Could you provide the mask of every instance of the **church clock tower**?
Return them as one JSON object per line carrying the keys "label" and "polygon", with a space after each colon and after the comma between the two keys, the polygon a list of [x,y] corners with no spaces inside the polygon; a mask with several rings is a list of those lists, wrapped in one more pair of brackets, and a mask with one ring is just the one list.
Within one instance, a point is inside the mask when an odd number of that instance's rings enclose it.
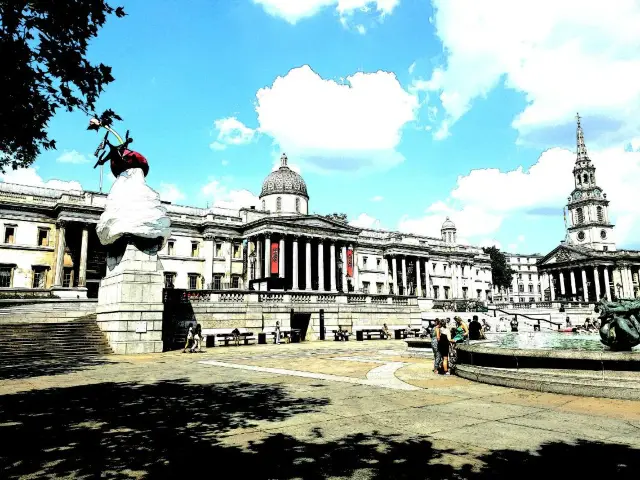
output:
{"label": "church clock tower", "polygon": [[566,243],[596,250],[612,251],[616,250],[613,234],[613,226],[609,221],[608,201],[606,195],[596,183],[595,168],[588,156],[584,140],[584,136],[580,121],[581,117],[577,114],[577,156],[573,172],[575,187],[568,199],[567,210],[569,214]]}

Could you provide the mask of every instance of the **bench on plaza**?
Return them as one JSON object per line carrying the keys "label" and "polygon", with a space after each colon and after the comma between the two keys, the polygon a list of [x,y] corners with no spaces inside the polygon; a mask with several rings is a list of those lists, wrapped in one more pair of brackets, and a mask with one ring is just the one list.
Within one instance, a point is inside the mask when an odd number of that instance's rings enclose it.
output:
{"label": "bench on plaza", "polygon": [[356,341],[363,341],[366,335],[367,340],[371,340],[372,336],[376,336],[381,339],[385,338],[384,329],[382,325],[362,325],[360,326],[354,326],[353,330],[356,336]]}
{"label": "bench on plaza", "polygon": [[[281,341],[283,340],[290,344],[293,340],[293,336],[296,335],[299,340],[301,331],[302,330],[298,329],[285,328],[281,327],[280,332]],[[266,342],[266,337],[269,336],[273,337],[274,344],[276,340],[276,334],[275,327],[264,327],[263,332],[259,333],[259,337],[264,334],[265,344]],[[261,343],[260,338],[258,343]]]}
{"label": "bench on plaza", "polygon": [[353,334],[352,333],[342,329],[339,325],[337,330],[331,330],[334,335],[334,341],[349,341],[349,336]]}
{"label": "bench on plaza", "polygon": [[415,337],[419,336],[421,329],[408,326],[396,325],[389,325],[388,330],[394,332],[394,339],[403,339],[411,336]]}
{"label": "bench on plaza", "polygon": [[[203,345],[208,347],[209,346],[216,347],[223,341],[225,346],[228,346],[230,341],[235,343],[235,339],[232,328],[219,328],[215,329],[202,329]],[[256,340],[253,333],[245,328],[238,328],[239,332],[239,339],[244,345],[248,345]]]}

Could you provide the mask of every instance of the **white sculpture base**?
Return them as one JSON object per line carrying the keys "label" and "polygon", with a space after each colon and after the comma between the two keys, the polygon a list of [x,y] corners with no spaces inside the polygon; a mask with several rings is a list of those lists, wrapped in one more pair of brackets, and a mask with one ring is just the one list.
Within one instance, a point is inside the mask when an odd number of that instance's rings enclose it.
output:
{"label": "white sculpture base", "polygon": [[163,267],[156,254],[150,254],[140,251],[133,245],[129,244],[119,257],[107,254],[107,275],[101,280],[98,298],[97,315],[97,323],[105,334],[115,354],[134,354],[163,352],[162,329],[163,307],[162,297],[164,284]]}

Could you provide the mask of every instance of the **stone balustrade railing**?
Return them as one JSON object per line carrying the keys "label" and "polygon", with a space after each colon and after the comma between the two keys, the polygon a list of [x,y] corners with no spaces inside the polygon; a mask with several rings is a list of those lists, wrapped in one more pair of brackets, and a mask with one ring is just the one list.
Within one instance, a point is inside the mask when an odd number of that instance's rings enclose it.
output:
{"label": "stone balustrade railing", "polygon": [[413,296],[399,296],[375,294],[318,292],[286,292],[243,290],[200,290],[164,289],[164,303],[188,303],[195,304],[203,302],[212,303],[218,302],[228,304],[232,303],[241,304],[253,303],[274,304],[302,303],[309,304],[383,304],[400,306],[417,305],[417,298]]}

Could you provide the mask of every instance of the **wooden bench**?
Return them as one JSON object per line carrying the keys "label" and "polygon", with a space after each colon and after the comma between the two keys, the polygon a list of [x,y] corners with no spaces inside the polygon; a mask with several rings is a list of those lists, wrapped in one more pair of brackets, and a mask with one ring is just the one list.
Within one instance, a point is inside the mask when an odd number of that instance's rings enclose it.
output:
{"label": "wooden bench", "polygon": [[363,341],[365,336],[367,337],[367,340],[370,340],[372,336],[378,336],[381,340],[386,336],[384,332],[383,326],[373,325],[362,325],[360,326],[354,326],[353,330],[356,336],[356,341]]}
{"label": "wooden bench", "polygon": [[345,330],[343,330],[339,327],[341,329],[337,330],[331,330],[334,335],[334,341],[347,341],[349,340],[349,336],[353,334],[352,333]]}
{"label": "wooden bench", "polygon": [[[208,347],[209,346],[214,347],[220,345],[220,342],[224,342],[224,346],[228,346],[230,341],[235,343],[235,335],[231,332],[235,329],[229,328],[223,329],[202,329],[203,345]],[[257,341],[253,333],[245,328],[238,328],[239,332],[239,339],[244,345],[248,345],[252,342]]]}
{"label": "wooden bench", "polygon": [[[299,339],[301,330],[297,329],[284,328],[280,327],[280,334],[281,340],[285,340],[288,343],[290,343],[294,333],[297,333]],[[265,327],[262,333],[268,336],[272,336],[275,344],[276,338],[276,334],[275,327]]]}

